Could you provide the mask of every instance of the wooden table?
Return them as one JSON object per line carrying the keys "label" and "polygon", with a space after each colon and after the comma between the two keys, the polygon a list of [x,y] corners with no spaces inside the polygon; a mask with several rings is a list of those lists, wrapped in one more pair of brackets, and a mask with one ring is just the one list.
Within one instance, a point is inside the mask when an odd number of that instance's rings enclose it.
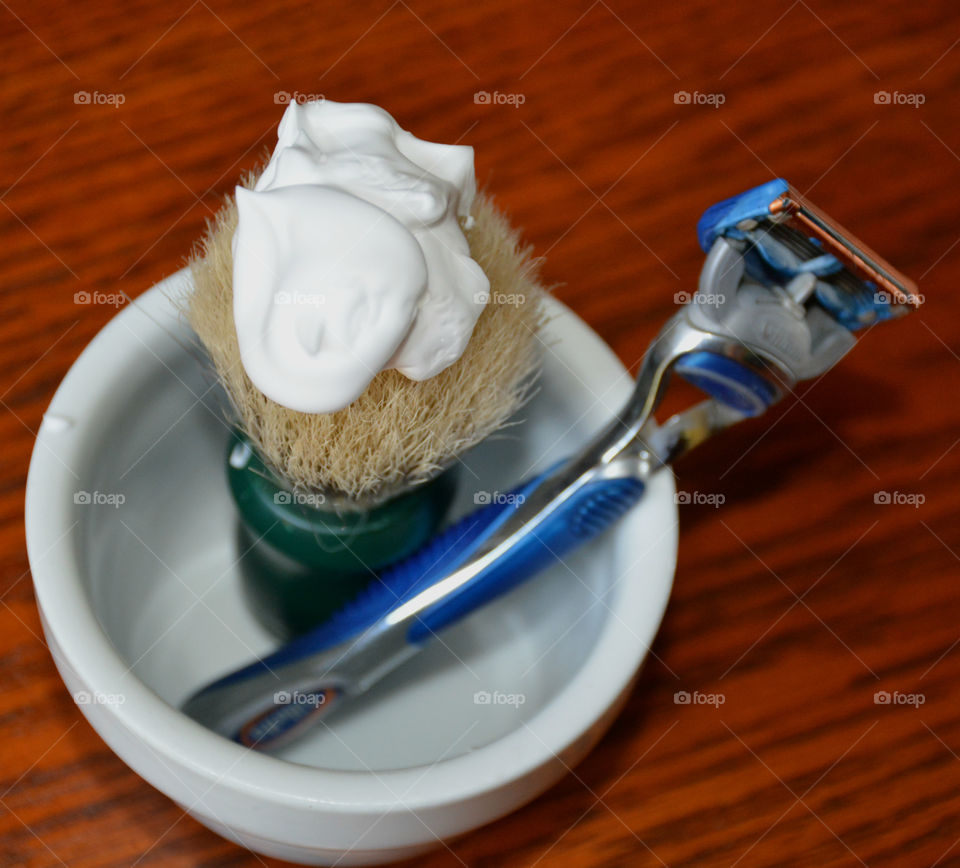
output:
{"label": "wooden table", "polygon": [[[75,293],[140,293],[177,267],[223,195],[273,141],[281,91],[379,103],[422,138],[475,146],[478,175],[546,259],[545,280],[633,366],[681,292],[691,291],[701,262],[693,225],[704,206],[776,175],[785,176],[920,282],[927,305],[909,320],[873,331],[839,368],[756,422],[707,445],[678,471],[682,490],[723,496],[725,504],[681,507],[681,547],[674,594],[652,656],[624,712],[595,752],[549,793],[493,826],[439,849],[417,866],[960,865],[960,581],[960,398],[960,296],[951,277],[960,261],[955,192],[960,182],[960,15],[952,2],[781,0],[771,3],[534,3],[379,0],[372,4],[290,3],[11,0],[0,4],[3,76],[0,205],[2,605],[0,609],[0,864],[7,866],[253,866],[264,862],[208,832],[127,769],[85,722],[61,683],[41,637],[24,548],[21,503],[34,434],[53,390],[81,349],[116,311],[108,304],[76,304]],[[677,691],[722,696],[722,705],[676,704]],[[923,504],[877,504],[877,492],[923,495]],[[924,700],[878,705],[876,691]]]}

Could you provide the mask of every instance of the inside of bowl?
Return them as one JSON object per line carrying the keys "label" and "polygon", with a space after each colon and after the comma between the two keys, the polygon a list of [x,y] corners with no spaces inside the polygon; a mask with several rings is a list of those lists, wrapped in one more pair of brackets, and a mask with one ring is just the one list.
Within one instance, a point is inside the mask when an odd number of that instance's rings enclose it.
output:
{"label": "inside of bowl", "polygon": [[[115,418],[102,420],[108,433],[81,471],[83,490],[115,496],[81,512],[84,583],[100,623],[134,676],[173,706],[212,678],[273,649],[276,643],[247,609],[241,589],[235,513],[227,489],[223,463],[229,430],[224,418],[224,398],[190,344],[190,335],[171,318],[155,328],[140,323],[145,363],[123,377],[123,399],[115,402]],[[450,629],[368,695],[280,754],[291,761],[329,769],[376,771],[425,764],[468,753],[521,726],[568,683],[599,636],[624,565],[618,565],[616,548],[599,542],[587,546],[556,567]],[[561,343],[546,353],[540,391],[522,413],[522,421],[464,456],[454,515],[474,509],[477,492],[507,492],[523,477],[572,451],[609,418],[609,409]]]}

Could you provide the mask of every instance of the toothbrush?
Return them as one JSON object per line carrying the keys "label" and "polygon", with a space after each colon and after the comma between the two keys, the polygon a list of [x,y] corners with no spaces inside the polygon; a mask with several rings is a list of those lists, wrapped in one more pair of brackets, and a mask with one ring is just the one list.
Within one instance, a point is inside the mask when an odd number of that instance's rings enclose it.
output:
{"label": "toothbrush", "polygon": [[[206,727],[251,748],[272,749],[302,734],[337,707],[359,695],[419,651],[436,634],[525,581],[611,525],[639,501],[651,476],[709,437],[747,417],[761,415],[799,382],[828,371],[855,344],[854,329],[900,315],[919,303],[915,285],[778,179],[710,207],[698,223],[698,240],[707,254],[695,296],[665,324],[645,355],[632,397],[612,422],[579,453],[518,486],[512,494],[457,521],[411,557],[384,570],[375,582],[325,623],[267,656],[204,687],[187,701],[182,710]],[[653,417],[674,372],[710,396],[657,426]]]}

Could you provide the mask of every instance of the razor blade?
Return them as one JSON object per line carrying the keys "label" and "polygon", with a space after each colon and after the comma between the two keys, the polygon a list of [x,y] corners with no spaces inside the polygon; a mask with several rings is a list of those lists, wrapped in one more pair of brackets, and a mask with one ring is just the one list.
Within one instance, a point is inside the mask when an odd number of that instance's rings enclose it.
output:
{"label": "razor blade", "polygon": [[853,329],[901,315],[921,303],[916,284],[834,220],[810,203],[784,180],[778,179],[712,206],[704,213],[698,225],[698,238],[706,253],[719,237],[741,241],[749,245],[745,263],[749,274],[761,282],[787,282],[800,274],[811,274],[819,281],[814,292],[819,303],[845,327]]}

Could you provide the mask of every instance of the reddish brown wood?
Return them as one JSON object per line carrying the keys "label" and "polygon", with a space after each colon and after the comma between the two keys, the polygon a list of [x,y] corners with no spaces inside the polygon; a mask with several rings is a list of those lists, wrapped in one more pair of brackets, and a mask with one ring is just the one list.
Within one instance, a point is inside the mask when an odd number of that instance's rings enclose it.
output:
{"label": "reddish brown wood", "polygon": [[[259,860],[203,829],[129,771],[93,733],[66,693],[42,642],[22,540],[22,491],[35,430],[52,391],[80,350],[115,311],[108,306],[74,304],[77,291],[139,293],[177,268],[222,195],[273,139],[279,89],[380,103],[421,137],[474,144],[479,175],[546,259],[545,275],[565,300],[633,365],[673,306],[674,292],[691,289],[701,260],[692,226],[703,206],[777,174],[785,176],[921,283],[927,305],[908,321],[871,333],[843,366],[761,421],[708,445],[679,470],[683,489],[724,494],[724,508],[684,507],[676,590],[653,656],[624,712],[595,753],[548,794],[511,816],[416,863],[422,866],[825,865],[943,865],[960,863],[960,641],[959,402],[960,299],[954,283],[958,257],[960,18],[952,2],[790,0],[653,4],[378,0],[374,4],[197,2],[11,0],[0,8],[2,51],[0,202],[0,562],[3,576],[0,620],[0,864],[21,866],[254,866]],[[925,695],[921,708],[876,706],[877,689]],[[677,690],[724,694],[721,708],[676,706]],[[874,505],[880,490],[924,494],[921,508]],[[723,94],[721,107],[676,104],[677,91]],[[122,106],[75,104],[80,90],[123,94]],[[474,104],[479,90],[524,95],[522,106]],[[877,104],[877,91],[923,94],[923,106]]]}

